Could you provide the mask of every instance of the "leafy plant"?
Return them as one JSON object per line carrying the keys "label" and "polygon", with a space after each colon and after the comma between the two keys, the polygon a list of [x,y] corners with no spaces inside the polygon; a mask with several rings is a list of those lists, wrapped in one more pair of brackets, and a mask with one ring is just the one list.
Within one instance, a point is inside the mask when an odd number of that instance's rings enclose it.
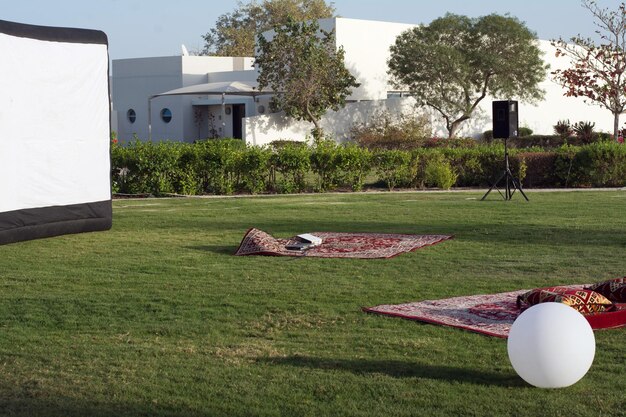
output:
{"label": "leafy plant", "polygon": [[363,189],[364,182],[367,175],[372,170],[373,154],[369,149],[362,148],[354,144],[348,144],[339,148],[337,156],[336,162],[341,173],[341,179],[346,185],[350,186],[353,191],[359,191]]}
{"label": "leafy plant", "polygon": [[337,163],[339,151],[338,150],[339,146],[334,141],[326,140],[319,141],[312,147],[310,157],[310,166],[312,171],[318,175],[318,186],[320,191],[327,191],[336,187],[339,181],[339,167]]}
{"label": "leafy plant", "polygon": [[533,134],[533,130],[527,127],[520,127],[518,131],[518,135],[521,137],[524,137],[529,136]]}
{"label": "leafy plant", "polygon": [[410,149],[421,145],[425,140],[431,136],[432,130],[429,118],[424,114],[412,112],[393,115],[388,111],[380,111],[373,114],[366,123],[359,123],[355,124],[351,127],[350,134],[351,139],[360,146],[370,149]]}
{"label": "leafy plant", "polygon": [[[271,182],[274,188],[281,192],[291,193],[304,191],[306,186],[305,177],[310,168],[310,150],[305,144],[287,143],[279,148],[270,156],[270,162],[272,171],[271,178]],[[280,174],[281,178],[277,178],[276,173]]]}
{"label": "leafy plant", "polygon": [[561,138],[566,139],[571,136],[574,132],[571,125],[569,120],[559,120],[553,127],[555,133],[559,135]]}
{"label": "leafy plant", "polygon": [[572,128],[577,137],[583,141],[583,143],[589,143],[593,141],[595,123],[591,122],[582,122],[582,121],[573,125]]}
{"label": "leafy plant", "polygon": [[437,187],[446,190],[450,189],[456,182],[458,175],[453,170],[450,165],[450,163],[442,156],[440,157],[431,159],[426,165],[425,170],[425,183],[428,185]]}
{"label": "leafy plant", "polygon": [[380,178],[387,186],[390,191],[394,189],[402,180],[406,179],[409,171],[410,154],[408,152],[399,150],[387,150],[385,151],[379,151],[375,153],[374,158],[376,171]]}

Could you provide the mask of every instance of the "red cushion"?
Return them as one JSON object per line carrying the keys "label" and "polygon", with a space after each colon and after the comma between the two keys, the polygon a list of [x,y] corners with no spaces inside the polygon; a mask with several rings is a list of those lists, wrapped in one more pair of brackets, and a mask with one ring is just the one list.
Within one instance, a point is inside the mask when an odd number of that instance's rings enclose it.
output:
{"label": "red cushion", "polygon": [[592,314],[614,310],[614,306],[611,301],[601,294],[589,289],[573,289],[565,287],[548,287],[531,290],[517,297],[517,303],[519,308],[524,303],[530,306],[545,302],[559,302],[568,305],[583,314]]}
{"label": "red cushion", "polygon": [[623,277],[597,283],[592,285],[587,288],[590,290],[592,290],[601,294],[611,301],[619,303],[626,303],[626,277]]}

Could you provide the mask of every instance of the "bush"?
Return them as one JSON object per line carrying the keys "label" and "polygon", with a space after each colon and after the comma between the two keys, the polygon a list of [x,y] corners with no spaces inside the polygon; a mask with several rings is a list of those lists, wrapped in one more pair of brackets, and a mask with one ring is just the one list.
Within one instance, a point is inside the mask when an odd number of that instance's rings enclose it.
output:
{"label": "bush", "polygon": [[556,170],[555,166],[558,154],[555,152],[521,152],[516,155],[518,166],[525,165],[525,172],[523,183],[524,187],[547,187],[554,186],[559,183],[559,179],[556,174]]}
{"label": "bush", "polygon": [[311,150],[310,159],[310,166],[312,171],[318,175],[318,189],[321,191],[327,191],[337,187],[339,181],[338,150],[340,146],[333,141],[327,140],[319,140]]}
{"label": "bush", "polygon": [[174,192],[174,181],[176,176],[178,155],[180,148],[170,142],[161,142],[157,143],[147,142],[142,142],[137,139],[124,146],[116,146],[111,148],[113,183],[118,192],[130,194],[152,194],[157,196]]}
{"label": "bush", "polygon": [[[276,191],[285,193],[302,192],[306,189],[305,176],[310,168],[310,149],[306,144],[296,143],[286,143],[273,152],[270,158],[270,165],[271,169],[270,176],[270,188]],[[280,173],[280,176],[275,175]]]}
{"label": "bush", "polygon": [[527,127],[520,127],[518,133],[519,137],[525,137],[529,136],[533,134],[533,130]]}
{"label": "bush", "polygon": [[381,150],[375,153],[374,158],[376,171],[381,180],[385,183],[391,192],[398,184],[408,181],[409,163],[411,161],[411,157],[408,152],[400,150]]}
{"label": "bush", "polygon": [[[374,169],[377,179],[390,190],[400,187],[436,187],[447,189],[453,185],[465,187],[490,186],[504,170],[504,146],[499,140],[488,146],[416,148],[410,151],[398,150],[378,150],[374,152],[353,144],[344,145],[323,141],[312,147],[302,143],[286,142],[275,148],[267,147],[246,146],[239,140],[208,140],[193,144],[165,142],[156,143],[135,141],[123,146],[111,143],[111,179],[113,193],[165,195],[169,193],[188,194],[228,194],[238,191],[257,193],[271,191],[285,193],[303,192],[307,189],[306,177],[313,173],[318,175],[317,190],[329,190],[339,186],[347,186],[354,190],[362,190],[367,175]],[[511,170],[528,187],[549,187],[560,186],[577,187],[626,186],[626,146],[612,141],[599,141],[584,146],[564,145],[551,151],[509,149]]]}
{"label": "bush", "polygon": [[562,139],[566,140],[568,138],[573,135],[574,132],[572,128],[569,120],[559,120],[553,127],[555,134],[559,135]]}
{"label": "bush", "polygon": [[245,148],[245,143],[238,139],[223,139],[219,140],[207,140],[198,142],[194,145],[198,147],[198,173],[202,180],[204,191],[209,193],[220,194],[231,194],[234,192],[237,178],[238,161],[240,154]]}
{"label": "bush", "polygon": [[432,129],[429,120],[425,115],[409,114],[403,114],[396,116],[392,116],[387,110],[373,115],[367,123],[356,124],[351,127],[350,134],[351,139],[360,146],[369,149],[411,149],[419,146],[423,142],[425,138],[430,138]]}
{"label": "bush", "polygon": [[578,122],[572,126],[572,128],[577,137],[585,143],[591,143],[594,138],[594,131],[595,123],[591,122]]}
{"label": "bush", "polygon": [[262,147],[250,146],[242,150],[239,154],[236,163],[236,170],[238,177],[238,189],[254,194],[262,192],[266,190],[269,182],[270,160],[272,153],[268,148]]}
{"label": "bush", "polygon": [[341,173],[341,181],[348,186],[354,191],[358,191],[362,190],[364,183],[366,177],[372,168],[373,159],[373,155],[371,151],[365,148],[361,148],[354,144],[348,144],[338,148],[338,152],[336,162]]}
{"label": "bush", "polygon": [[425,164],[424,180],[427,185],[437,187],[446,190],[450,189],[455,183],[457,179],[457,174],[452,169],[449,162],[441,154],[439,157],[433,158]]}

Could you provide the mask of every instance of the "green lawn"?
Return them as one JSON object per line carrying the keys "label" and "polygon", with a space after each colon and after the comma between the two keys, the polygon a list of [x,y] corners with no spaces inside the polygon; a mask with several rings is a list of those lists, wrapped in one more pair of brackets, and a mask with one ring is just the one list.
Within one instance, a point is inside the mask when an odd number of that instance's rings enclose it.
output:
{"label": "green lawn", "polygon": [[[596,332],[596,358],[588,374],[575,386],[554,391],[533,388],[517,377],[507,358],[506,341],[459,330],[363,313],[362,306],[498,292],[556,284],[587,283],[626,275],[626,191],[529,193],[530,203],[516,195],[509,203],[492,194],[489,201],[479,202],[482,193],[421,193],[345,194],[202,199],[114,200],[114,226],[112,231],[77,235],[0,246],[0,415],[26,416],[526,416],[626,416],[626,329]],[[349,231],[454,234],[456,239],[387,260],[366,260],[232,256],[246,229],[255,226],[280,238],[313,231]]]}

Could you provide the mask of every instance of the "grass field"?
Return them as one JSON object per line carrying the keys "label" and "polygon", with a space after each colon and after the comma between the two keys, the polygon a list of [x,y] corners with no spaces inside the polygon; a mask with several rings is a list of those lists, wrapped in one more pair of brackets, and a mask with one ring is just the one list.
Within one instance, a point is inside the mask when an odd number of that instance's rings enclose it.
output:
{"label": "grass field", "polygon": [[[599,416],[626,416],[626,330],[596,331],[596,358],[587,376],[570,388],[555,390],[535,389],[519,379],[509,363],[504,340],[454,329],[363,313],[362,306],[498,292],[558,284],[588,283],[626,275],[626,191],[529,193],[530,203],[517,196],[508,203],[491,194],[489,201],[479,202],[482,193],[419,193],[345,194],[195,199],[114,200],[114,226],[112,231],[77,235],[0,246],[0,415],[16,416]],[[386,260],[254,257],[232,256],[247,228],[254,226],[279,237],[314,231],[351,231],[456,235],[451,241]]]}

